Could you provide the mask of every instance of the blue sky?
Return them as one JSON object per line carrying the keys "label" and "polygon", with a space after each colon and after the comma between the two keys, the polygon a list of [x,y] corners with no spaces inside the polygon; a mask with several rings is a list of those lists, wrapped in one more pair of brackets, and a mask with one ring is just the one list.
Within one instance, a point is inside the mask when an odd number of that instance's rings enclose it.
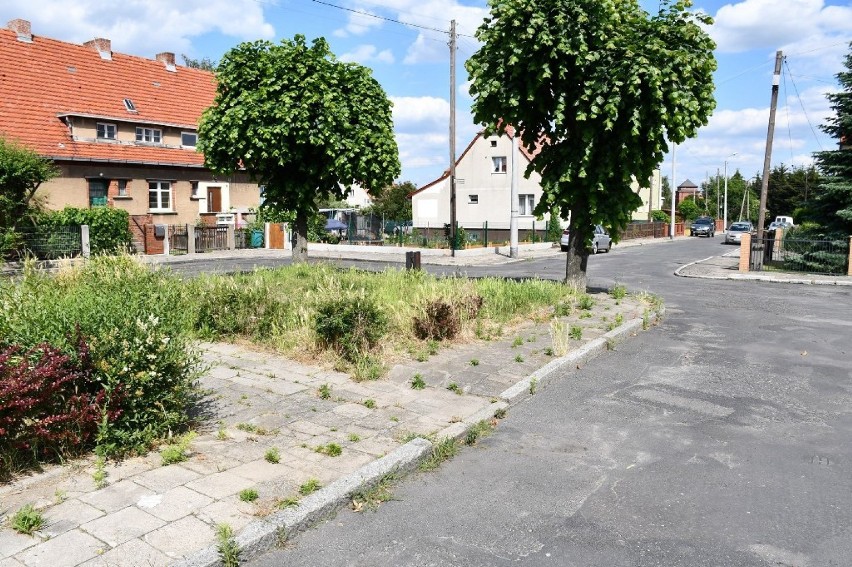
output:
{"label": "blue sky", "polygon": [[[458,148],[459,154],[479,128],[471,121],[463,61],[479,48],[473,34],[487,12],[485,0],[328,0],[332,4],[398,21],[402,24],[363,15],[308,0],[21,0],[4,0],[0,6],[2,22],[18,18],[31,20],[33,33],[80,44],[96,36],[111,38],[113,50],[148,57],[162,51],[218,60],[229,48],[242,41],[260,39],[277,40],[300,33],[310,38],[325,36],[339,58],[368,65],[394,102],[395,127],[403,169],[401,178],[422,185],[437,177],[448,164],[449,54],[446,31],[452,18],[458,20]],[[782,76],[772,164],[808,165],[813,151],[836,147],[817,127],[830,113],[824,93],[838,90],[835,78],[852,37],[852,7],[847,0],[745,0],[738,2],[696,0],[694,8],[710,14],[717,22],[708,30],[717,42],[716,112],[697,137],[676,148],[676,183],[688,178],[698,184],[728,161],[729,174],[738,169],[748,178],[762,169],[775,51],[781,48],[787,56]],[[664,175],[672,176],[670,157],[660,166]],[[657,1],[642,0],[644,8],[656,11]]]}

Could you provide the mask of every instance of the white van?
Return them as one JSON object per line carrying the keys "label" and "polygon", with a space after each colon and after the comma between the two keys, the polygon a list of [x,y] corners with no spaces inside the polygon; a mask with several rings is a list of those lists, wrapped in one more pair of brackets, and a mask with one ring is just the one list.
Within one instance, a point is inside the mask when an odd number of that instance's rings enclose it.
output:
{"label": "white van", "polygon": [[792,216],[776,216],[773,223],[777,225],[789,225],[790,227],[795,226],[793,220]]}

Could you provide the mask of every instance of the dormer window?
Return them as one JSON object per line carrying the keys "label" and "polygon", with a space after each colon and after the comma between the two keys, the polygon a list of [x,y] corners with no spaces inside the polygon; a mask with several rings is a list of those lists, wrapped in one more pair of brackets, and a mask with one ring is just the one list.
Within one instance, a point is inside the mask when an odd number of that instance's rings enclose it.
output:
{"label": "dormer window", "polygon": [[116,125],[107,123],[97,123],[96,125],[97,139],[116,140]]}
{"label": "dormer window", "polygon": [[194,148],[197,144],[197,133],[191,132],[181,132],[181,145],[184,147],[190,147]]}
{"label": "dormer window", "polygon": [[153,143],[161,143],[162,136],[162,132],[160,129],[156,129],[140,127],[136,127],[136,142]]}
{"label": "dormer window", "polygon": [[132,100],[128,98],[124,98],[123,102],[126,108],[129,112],[137,112],[137,111],[134,104]]}

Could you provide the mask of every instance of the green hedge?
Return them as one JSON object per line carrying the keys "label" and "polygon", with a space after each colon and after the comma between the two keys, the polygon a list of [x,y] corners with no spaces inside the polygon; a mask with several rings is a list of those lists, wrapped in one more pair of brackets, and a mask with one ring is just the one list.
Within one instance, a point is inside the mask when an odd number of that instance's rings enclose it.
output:
{"label": "green hedge", "polygon": [[125,210],[107,207],[100,207],[89,209],[67,207],[59,211],[45,213],[38,218],[38,226],[55,227],[74,225],[88,225],[90,229],[90,245],[92,254],[105,253],[110,253],[129,249],[132,243],[132,236],[129,225],[129,213]]}

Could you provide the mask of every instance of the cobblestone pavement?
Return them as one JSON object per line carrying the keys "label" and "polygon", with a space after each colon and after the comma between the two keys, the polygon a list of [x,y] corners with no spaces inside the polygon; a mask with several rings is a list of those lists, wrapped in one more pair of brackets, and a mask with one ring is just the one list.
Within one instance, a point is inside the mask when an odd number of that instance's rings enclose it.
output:
{"label": "cobblestone pavement", "polygon": [[[163,467],[159,452],[106,465],[105,483],[98,487],[93,476],[98,468],[92,458],[50,468],[0,487],[0,517],[10,515],[25,504],[32,504],[43,513],[47,525],[33,536],[21,535],[5,525],[0,530],[0,567],[159,566],[179,561],[213,544],[216,524],[226,523],[236,531],[299,498],[300,486],[313,480],[324,486],[398,448],[413,435],[439,435],[443,429],[494,404],[502,392],[553,360],[549,322],[541,322],[506,332],[489,340],[442,349],[396,364],[385,379],[358,383],[346,374],[293,361],[243,346],[222,343],[201,345],[209,370],[200,382],[205,395],[198,407],[198,436],[191,444],[187,461]],[[581,341],[564,337],[564,351],[576,350],[623,321],[642,317],[645,308],[631,299],[619,301],[599,293],[593,311],[577,311],[565,321],[583,328]],[[251,502],[241,491],[255,489],[258,497]],[[411,382],[419,376],[424,389],[414,389]]]}

